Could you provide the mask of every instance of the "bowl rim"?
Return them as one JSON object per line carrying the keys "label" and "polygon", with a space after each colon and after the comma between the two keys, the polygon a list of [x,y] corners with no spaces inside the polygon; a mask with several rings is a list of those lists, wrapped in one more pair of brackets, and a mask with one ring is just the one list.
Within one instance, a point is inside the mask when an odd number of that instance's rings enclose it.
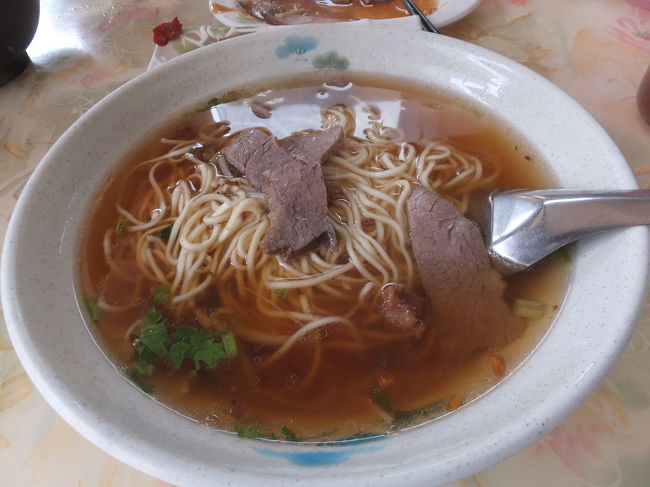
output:
{"label": "bowl rim", "polygon": [[[110,412],[79,398],[80,391],[58,372],[64,365],[36,352],[44,350],[45,339],[36,333],[40,325],[30,321],[36,307],[45,307],[23,292],[32,288],[38,275],[25,276],[20,271],[33,264],[25,260],[26,247],[40,249],[43,244],[26,242],[26,234],[34,232],[48,178],[70,162],[70,145],[108,113],[129,118],[125,107],[134,93],[161,92],[163,80],[183,70],[191,72],[196,64],[241,53],[242,48],[280,41],[287,33],[319,36],[331,45],[339,46],[361,36],[391,45],[396,41],[401,53],[428,53],[441,63],[449,62],[449,69],[460,69],[471,62],[493,73],[504,89],[515,90],[508,82],[508,76],[526,81],[565,106],[569,114],[585,125],[579,130],[587,130],[590,144],[603,148],[613,159],[609,161],[610,185],[628,189],[637,187],[635,178],[615,145],[593,118],[573,100],[539,75],[498,54],[462,41],[440,36],[433,45],[430,34],[393,29],[373,30],[373,25],[359,26],[352,34],[343,24],[286,27],[292,31],[268,31],[225,41],[191,52],[133,80],[109,94],[64,133],[34,172],[17,204],[7,232],[1,265],[2,301],[11,340],[25,369],[38,389],[57,412],[86,438],[119,459],[156,477],[179,484],[207,485],[205,470],[209,465],[207,457],[184,463],[173,458],[175,451],[171,446],[159,444],[128,421],[114,425]],[[476,420],[469,407],[429,424],[391,436],[388,440],[375,443],[363,442],[339,451],[352,452],[349,460],[341,464],[321,468],[297,469],[299,476],[282,471],[289,455],[315,454],[333,446],[272,444],[236,439],[190,421],[160,406],[150,415],[164,417],[171,425],[205,438],[215,438],[233,450],[233,455],[259,455],[255,468],[236,471],[228,464],[215,466],[212,471],[220,474],[224,483],[263,480],[270,485],[281,485],[289,479],[304,481],[314,485],[329,483],[333,480],[346,483],[375,481],[379,485],[398,485],[408,478],[413,485],[447,482],[476,472],[512,454],[544,434],[576,408],[597,385],[626,344],[645,298],[649,249],[648,231],[644,228],[633,228],[591,239],[579,248],[575,272],[589,274],[584,262],[611,259],[623,267],[627,284],[613,273],[609,284],[614,294],[624,289],[628,292],[619,297],[623,312],[610,318],[600,337],[582,337],[602,346],[598,355],[579,357],[575,351],[589,351],[587,341],[582,347],[566,348],[566,358],[576,368],[564,377],[557,371],[548,371],[549,377],[557,377],[563,387],[533,406],[520,397],[527,410],[510,412],[516,416],[506,421],[499,411],[484,437],[474,436],[462,426],[458,432],[468,437],[448,450],[413,455],[408,461],[392,463],[381,470],[369,467],[377,456],[394,445],[426,442],[426,432],[440,432],[445,428]],[[532,393],[517,376],[508,378],[498,387],[477,400],[476,405],[489,398],[492,403],[506,405],[502,392]],[[553,326],[536,351],[557,344],[562,331]],[[612,250],[621,245],[633,250],[623,263]],[[131,404],[142,404],[143,394],[133,390],[126,399]],[[74,245],[69,236],[57,235],[63,247]],[[60,295],[69,301],[75,296],[75,289],[68,289]],[[77,162],[78,178],[88,176]],[[363,53],[354,52],[349,58],[360,59]],[[45,196],[56,198],[58,193],[54,189]],[[571,288],[568,298],[582,291]],[[104,366],[99,375],[104,380],[107,373]],[[83,375],[87,385],[94,378]],[[609,256],[602,255],[602,248],[608,249]],[[451,56],[446,61],[441,58],[443,54]],[[575,301],[564,306],[579,306]],[[459,80],[461,89],[468,88]],[[171,83],[171,89],[181,85]]]}

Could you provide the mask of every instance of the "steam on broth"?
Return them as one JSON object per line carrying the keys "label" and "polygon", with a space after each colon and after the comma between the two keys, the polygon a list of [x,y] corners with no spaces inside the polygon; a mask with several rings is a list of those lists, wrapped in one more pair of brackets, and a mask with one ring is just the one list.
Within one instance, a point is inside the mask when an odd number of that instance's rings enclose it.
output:
{"label": "steam on broth", "polygon": [[[485,393],[523,360],[544,334],[566,288],[567,265],[561,258],[549,258],[530,271],[509,277],[500,289],[508,312],[517,319],[517,337],[494,341],[484,334],[454,342],[454,326],[430,298],[413,251],[408,207],[413,191],[435,191],[462,214],[492,190],[519,187],[535,189],[551,186],[551,179],[533,153],[488,114],[441,94],[421,93],[384,80],[310,80],[266,90],[244,89],[218,96],[174,121],[129,157],[106,186],[89,218],[89,231],[82,250],[82,289],[99,341],[128,376],[145,391],[189,417],[244,436],[309,441],[333,440],[389,432],[441,416]],[[326,189],[329,233],[297,252],[266,253],[261,244],[274,223],[268,212],[269,196],[229,163],[225,155],[244,131],[261,127],[278,141],[335,127],[343,137],[320,168]],[[394,322],[390,315],[413,312],[414,319]]]}

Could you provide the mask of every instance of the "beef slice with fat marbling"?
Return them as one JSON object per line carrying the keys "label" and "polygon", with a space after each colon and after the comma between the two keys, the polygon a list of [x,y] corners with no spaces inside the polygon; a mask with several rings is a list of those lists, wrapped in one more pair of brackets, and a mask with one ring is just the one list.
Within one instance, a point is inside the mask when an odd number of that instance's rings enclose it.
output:
{"label": "beef slice with fat marbling", "polygon": [[335,126],[321,131],[311,131],[297,134],[277,140],[278,145],[284,150],[293,156],[309,164],[324,164],[331,154],[337,148],[341,141],[343,136],[343,129],[339,126]]}
{"label": "beef slice with fat marbling", "polygon": [[265,193],[268,207],[271,225],[261,245],[267,253],[285,253],[289,255],[302,249],[325,233],[333,234],[332,228],[327,218],[327,196],[321,166],[340,142],[343,132],[339,127],[322,131],[302,133],[278,140],[263,129],[254,128],[245,130],[233,135],[222,151],[228,162],[242,172],[247,178],[250,184]]}
{"label": "beef slice with fat marbling", "polygon": [[263,191],[264,173],[270,169],[294,162],[294,158],[278,146],[273,136],[264,129],[254,128],[241,131],[230,137],[222,152],[228,163],[245,175],[250,185]]}
{"label": "beef slice with fat marbling", "polygon": [[265,177],[264,189],[267,199],[271,226],[261,244],[266,252],[271,254],[284,252],[291,254],[300,250],[325,233],[333,234],[333,230],[327,216],[327,196],[320,165],[309,165],[299,162],[276,167],[266,172]]}
{"label": "beef slice with fat marbling", "polygon": [[432,304],[438,342],[442,351],[457,354],[467,354],[481,348],[502,346],[516,338],[523,332],[525,324],[523,320],[513,315],[503,296],[505,285],[500,275],[492,268],[480,229],[475,223],[461,215],[451,204],[435,193],[420,187],[415,187],[408,201],[407,208],[413,251],[423,286]]}

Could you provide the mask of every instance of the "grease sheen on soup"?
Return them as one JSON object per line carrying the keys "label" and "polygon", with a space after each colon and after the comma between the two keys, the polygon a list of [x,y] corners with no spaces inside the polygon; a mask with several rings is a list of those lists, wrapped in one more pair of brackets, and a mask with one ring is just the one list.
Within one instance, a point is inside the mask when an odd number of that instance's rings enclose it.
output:
{"label": "grease sheen on soup", "polygon": [[[82,292],[95,320],[91,327],[101,345],[120,368],[158,400],[192,418],[241,435],[304,441],[336,440],[394,431],[444,415],[484,394],[525,359],[545,333],[566,289],[567,263],[554,255],[527,272],[507,278],[504,298],[511,308],[520,303],[534,303],[536,312],[528,315],[522,337],[498,349],[484,347],[451,353],[440,350],[435,331],[449,324],[426,303],[420,330],[389,327],[378,312],[377,297],[383,285],[396,283],[421,296],[426,296],[413,263],[403,209],[397,205],[401,192],[422,177],[462,212],[494,189],[551,187],[553,181],[533,152],[488,112],[440,93],[430,94],[399,83],[361,78],[352,80],[307,79],[224,93],[180,116],[130,154],[104,188],[88,222],[88,232],[82,246]],[[341,146],[323,166],[336,243],[323,239],[296,256],[267,255],[257,247],[268,219],[264,198],[223,162],[220,150],[231,134],[249,127],[265,127],[280,139],[298,131],[342,124],[346,135]],[[168,334],[184,326],[223,346],[228,336],[227,353],[214,367],[188,356],[174,366],[169,355],[138,356],[147,314],[154,308],[166,322]],[[199,193],[210,176],[221,202],[197,207],[206,223],[204,236],[198,228],[172,224],[183,219],[172,210]],[[189,249],[193,230],[201,244],[216,227],[225,236],[227,220],[205,218],[220,213],[233,219],[230,235],[203,257],[184,251],[179,237],[185,230]],[[419,154],[424,165],[393,176],[372,177],[392,165],[405,164]],[[364,215],[368,209],[387,217],[385,222]],[[177,270],[185,258],[196,273]],[[400,248],[399,235],[406,235],[406,244]],[[152,189],[152,173],[160,194]],[[168,337],[168,349],[178,339]]]}

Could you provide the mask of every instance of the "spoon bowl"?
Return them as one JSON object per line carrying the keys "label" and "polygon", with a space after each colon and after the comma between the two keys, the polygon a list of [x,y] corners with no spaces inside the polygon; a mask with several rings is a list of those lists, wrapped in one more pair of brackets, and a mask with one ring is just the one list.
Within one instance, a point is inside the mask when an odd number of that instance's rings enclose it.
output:
{"label": "spoon bowl", "polygon": [[502,272],[510,273],[522,270],[534,264],[554,251],[576,240],[604,231],[624,227],[650,224],[650,190],[610,191],[596,191],[554,189],[530,191],[518,190],[495,193],[489,196],[484,214],[487,218],[478,218],[486,236],[486,245],[496,267]]}

